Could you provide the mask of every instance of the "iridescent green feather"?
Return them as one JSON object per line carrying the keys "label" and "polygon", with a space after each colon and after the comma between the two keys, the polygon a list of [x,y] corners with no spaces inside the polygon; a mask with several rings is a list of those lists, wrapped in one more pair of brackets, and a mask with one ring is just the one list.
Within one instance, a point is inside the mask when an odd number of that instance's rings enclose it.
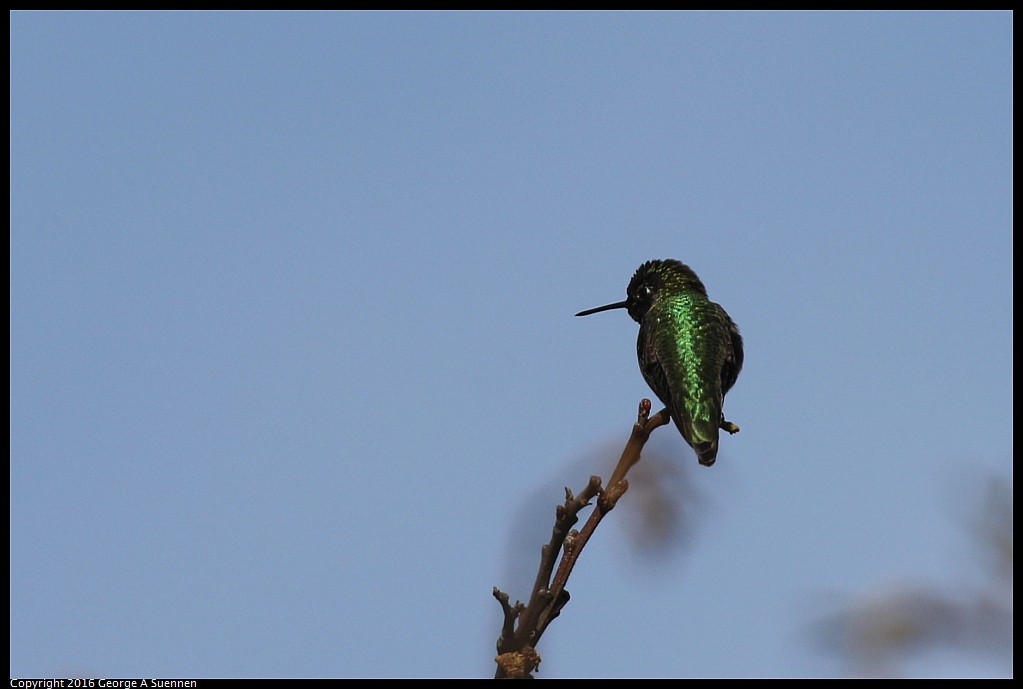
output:
{"label": "iridescent green feather", "polygon": [[688,441],[694,446],[709,443],[716,448],[722,405],[721,372],[727,355],[729,332],[727,317],[719,306],[697,291],[679,295],[661,296],[643,320],[652,319],[654,346],[659,361],[664,370],[670,392],[670,400],[664,400],[677,415],[676,423]]}

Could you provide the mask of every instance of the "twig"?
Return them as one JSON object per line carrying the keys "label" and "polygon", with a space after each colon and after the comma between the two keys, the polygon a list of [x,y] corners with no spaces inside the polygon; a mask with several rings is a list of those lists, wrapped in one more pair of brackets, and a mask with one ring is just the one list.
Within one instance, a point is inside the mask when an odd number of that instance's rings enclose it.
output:
{"label": "twig", "polygon": [[[582,550],[605,515],[613,509],[628,487],[625,477],[630,468],[638,462],[643,447],[654,429],[669,422],[670,416],[666,408],[650,418],[651,402],[644,398],[640,403],[637,421],[606,489],[601,490],[601,478],[592,475],[587,485],[576,498],[567,487],[565,503],[556,508],[556,519],[550,542],[542,548],[541,562],[528,604],[509,605],[508,595],[495,587],[493,594],[501,604],[504,615],[501,635],[497,642],[498,668],[495,678],[530,678],[541,661],[534,648],[550,622],[557,617],[570,598],[565,586]],[[597,504],[581,531],[570,530],[578,520],[579,511],[590,504],[592,497],[597,497]],[[552,575],[559,553],[563,553],[552,582]]]}

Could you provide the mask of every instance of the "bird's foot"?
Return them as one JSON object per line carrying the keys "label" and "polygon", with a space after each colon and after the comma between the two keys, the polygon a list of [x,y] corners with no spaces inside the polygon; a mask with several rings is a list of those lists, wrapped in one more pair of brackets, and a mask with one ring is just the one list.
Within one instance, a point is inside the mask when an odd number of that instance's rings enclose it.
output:
{"label": "bird's foot", "polygon": [[740,427],[733,423],[723,419],[720,425],[721,429],[726,431],[730,434],[734,434],[740,431]]}

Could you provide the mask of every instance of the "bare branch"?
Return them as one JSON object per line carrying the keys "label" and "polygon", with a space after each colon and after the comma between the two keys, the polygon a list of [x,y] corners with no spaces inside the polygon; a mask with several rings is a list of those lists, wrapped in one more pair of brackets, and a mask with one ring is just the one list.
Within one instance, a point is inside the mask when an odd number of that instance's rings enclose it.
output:
{"label": "bare branch", "polygon": [[[567,487],[565,503],[556,507],[556,517],[551,539],[542,549],[540,564],[528,604],[509,605],[507,594],[495,588],[493,594],[501,604],[504,615],[501,635],[497,642],[498,668],[495,678],[530,678],[541,661],[535,647],[546,628],[559,614],[571,597],[564,587],[583,549],[604,516],[613,509],[628,487],[625,475],[639,461],[642,449],[654,429],[669,422],[670,416],[666,408],[650,418],[651,402],[644,398],[640,403],[637,421],[606,490],[602,490],[600,477],[593,475],[577,498]],[[596,496],[597,504],[580,532],[571,529],[579,520],[578,514]],[[562,557],[554,574],[559,552]]]}

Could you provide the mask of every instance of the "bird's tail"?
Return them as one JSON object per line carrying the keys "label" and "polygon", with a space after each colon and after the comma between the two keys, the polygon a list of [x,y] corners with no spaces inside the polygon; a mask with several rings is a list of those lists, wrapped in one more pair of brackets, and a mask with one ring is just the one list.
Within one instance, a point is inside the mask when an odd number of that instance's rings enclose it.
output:
{"label": "bird's tail", "polygon": [[713,441],[693,444],[692,446],[697,455],[700,464],[706,466],[710,466],[715,463],[718,450],[718,441]]}
{"label": "bird's tail", "polygon": [[672,414],[677,427],[686,443],[692,447],[696,453],[700,464],[706,466],[710,466],[715,463],[718,450],[718,434],[716,428],[712,428],[704,437],[710,437],[710,440],[696,442],[692,441],[695,434],[692,423],[685,419]]}

